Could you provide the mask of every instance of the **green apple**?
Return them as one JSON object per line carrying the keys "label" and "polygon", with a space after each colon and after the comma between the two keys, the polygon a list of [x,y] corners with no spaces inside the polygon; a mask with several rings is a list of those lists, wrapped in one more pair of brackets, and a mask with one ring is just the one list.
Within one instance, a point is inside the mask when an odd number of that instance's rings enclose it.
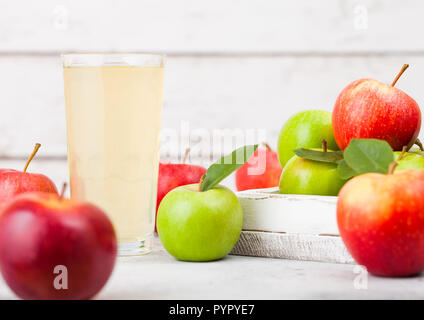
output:
{"label": "green apple", "polygon": [[318,110],[310,110],[297,113],[288,119],[282,128],[279,135],[277,148],[279,160],[282,167],[294,156],[293,150],[300,148],[317,148],[321,147],[322,140],[325,139],[329,149],[335,150],[339,149],[335,141],[332,128],[332,116],[331,112]]}
{"label": "green apple", "polygon": [[285,194],[301,194],[314,195],[337,196],[339,191],[346,181],[340,178],[337,168],[337,164],[315,161],[302,158],[294,155],[287,163],[283,169],[279,186],[280,193]]}
{"label": "green apple", "polygon": [[417,152],[416,154],[414,149],[412,152],[408,152],[404,153],[400,160],[398,160],[402,152],[394,152],[394,161],[398,161],[398,165],[395,169],[396,171],[400,170],[413,169],[424,169],[424,156],[419,154],[422,151],[415,151]]}
{"label": "green apple", "polygon": [[198,183],[175,188],[163,198],[158,209],[157,220],[157,230],[161,241],[166,250],[177,259],[187,261],[208,261],[220,259],[229,253],[235,245],[241,232],[243,219],[242,208],[238,199],[232,191],[225,187],[219,185],[206,191],[200,192]]}

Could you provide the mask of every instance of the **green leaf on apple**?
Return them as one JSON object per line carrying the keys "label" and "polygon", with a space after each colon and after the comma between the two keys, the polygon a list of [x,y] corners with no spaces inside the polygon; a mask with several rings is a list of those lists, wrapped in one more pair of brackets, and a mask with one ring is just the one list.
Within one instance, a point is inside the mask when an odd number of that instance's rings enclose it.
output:
{"label": "green leaf on apple", "polygon": [[326,152],[318,150],[299,148],[300,149],[295,149],[294,152],[297,156],[307,159],[317,161],[331,163],[337,163],[343,160],[343,151],[330,151]]}
{"label": "green leaf on apple", "polygon": [[348,165],[347,164],[345,160],[341,160],[338,165],[338,173],[341,179],[342,179],[346,180],[351,178],[356,175],[357,175],[357,172],[354,170]]}
{"label": "green leaf on apple", "polygon": [[202,182],[201,187],[201,191],[206,191],[214,187],[233,172],[238,169],[246,163],[257,149],[259,145],[247,145],[239,148],[233,151],[232,153],[221,158],[209,167]]}
{"label": "green leaf on apple", "polygon": [[353,176],[370,172],[387,173],[389,168],[389,164],[393,161],[393,151],[389,144],[385,140],[371,139],[352,139],[347,147],[344,151],[344,161],[340,162],[338,166],[338,170],[339,174],[342,178],[347,179]]}

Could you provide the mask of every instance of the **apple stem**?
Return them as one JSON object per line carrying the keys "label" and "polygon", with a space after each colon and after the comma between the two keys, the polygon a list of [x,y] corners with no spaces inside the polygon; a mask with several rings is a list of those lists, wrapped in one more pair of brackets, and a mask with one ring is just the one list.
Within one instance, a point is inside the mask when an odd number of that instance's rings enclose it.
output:
{"label": "apple stem", "polygon": [[394,80],[391,85],[393,87],[401,76],[409,66],[409,64],[404,64]]}
{"label": "apple stem", "polygon": [[65,181],[62,186],[62,187],[59,199],[62,200],[64,196],[67,186],[67,184]]}
{"label": "apple stem", "polygon": [[322,148],[323,152],[327,152],[328,148],[327,150],[327,142],[324,138],[322,141]]}
{"label": "apple stem", "polygon": [[190,152],[190,148],[186,148],[184,156],[182,163],[185,164],[187,159]]}
{"label": "apple stem", "polygon": [[414,144],[415,144],[419,147],[420,151],[424,151],[424,149],[423,145],[419,139],[417,138]]}
{"label": "apple stem", "polygon": [[262,142],[262,145],[265,146],[268,151],[272,151],[272,150],[269,144],[265,142]]}
{"label": "apple stem", "polygon": [[397,160],[398,161],[400,161],[404,156],[407,150],[407,146],[403,146],[402,151]]}
{"label": "apple stem", "polygon": [[393,174],[395,169],[398,165],[399,164],[395,161],[394,161],[390,163],[389,166],[388,174]]}
{"label": "apple stem", "polygon": [[197,191],[201,192],[202,190],[202,186],[204,181],[206,177],[205,173],[204,175],[201,176],[199,183],[199,190]]}
{"label": "apple stem", "polygon": [[23,170],[23,172],[27,172],[26,171],[30,163],[34,157],[41,146],[41,144],[40,143],[36,143],[33,151],[27,161]]}

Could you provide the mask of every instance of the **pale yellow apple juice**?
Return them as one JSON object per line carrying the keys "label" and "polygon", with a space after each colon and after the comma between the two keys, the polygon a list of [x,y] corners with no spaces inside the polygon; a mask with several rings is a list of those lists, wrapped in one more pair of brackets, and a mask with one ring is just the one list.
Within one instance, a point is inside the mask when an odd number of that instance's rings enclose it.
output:
{"label": "pale yellow apple juice", "polygon": [[159,137],[162,103],[163,75],[164,71],[162,66],[155,67],[147,66],[84,66],[68,67],[64,66],[64,74],[68,145],[68,158],[70,173],[71,197],[93,203],[105,211],[114,225],[118,238],[120,255],[132,255],[150,251],[152,235],[154,231],[159,149]]}

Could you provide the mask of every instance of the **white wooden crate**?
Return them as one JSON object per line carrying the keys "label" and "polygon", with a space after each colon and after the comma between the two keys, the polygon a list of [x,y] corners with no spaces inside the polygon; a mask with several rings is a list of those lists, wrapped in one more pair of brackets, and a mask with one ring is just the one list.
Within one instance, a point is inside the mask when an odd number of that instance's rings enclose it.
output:
{"label": "white wooden crate", "polygon": [[242,205],[244,215],[243,230],[239,240],[232,253],[236,255],[259,256],[266,257],[341,263],[354,263],[339,235],[336,218],[336,209],[337,197],[301,195],[280,195],[277,188],[242,191],[237,194]]}

